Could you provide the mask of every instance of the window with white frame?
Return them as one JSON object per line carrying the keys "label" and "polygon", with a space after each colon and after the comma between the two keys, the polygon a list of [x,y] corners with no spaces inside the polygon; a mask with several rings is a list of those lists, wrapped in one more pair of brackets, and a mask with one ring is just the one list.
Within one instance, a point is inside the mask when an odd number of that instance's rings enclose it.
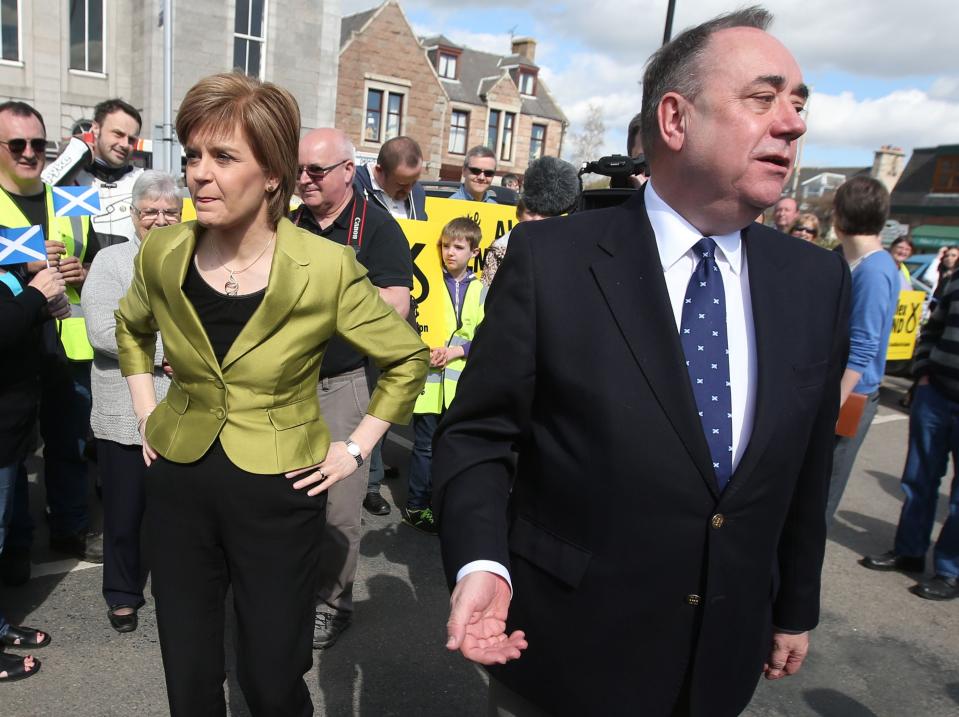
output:
{"label": "window with white frame", "polygon": [[[104,42],[105,4],[104,0],[70,0],[69,9],[70,69],[100,74],[104,73]],[[4,11],[7,3],[3,2]]]}
{"label": "window with white frame", "polygon": [[20,44],[19,40],[20,18],[20,0],[1,0],[0,5],[0,59],[11,62],[20,62]]}
{"label": "window with white frame", "polygon": [[365,119],[363,135],[364,142],[380,143],[402,134],[405,99],[405,93],[378,87],[368,87],[367,92]]}
{"label": "window with white frame", "polygon": [[457,56],[451,53],[439,52],[439,61],[438,74],[441,78],[452,79],[457,79]]}
{"label": "window with white frame", "polygon": [[519,75],[519,90],[522,95],[535,96],[535,76],[533,73],[522,71]]}
{"label": "window with white frame", "polygon": [[236,0],[236,13],[235,18],[233,66],[250,76],[259,78],[263,77],[263,63],[266,35],[266,0]]}
{"label": "window with white frame", "polygon": [[487,146],[496,153],[500,160],[508,162],[512,161],[514,134],[516,118],[515,113],[495,109],[491,109],[489,113],[487,131]]}
{"label": "window with white frame", "polygon": [[458,154],[465,154],[468,140],[468,132],[469,112],[458,110],[452,110],[451,115],[450,135],[448,146],[448,152]]}
{"label": "window with white frame", "polygon": [[545,145],[546,131],[546,126],[539,124],[532,124],[531,129],[530,152],[530,162],[542,158]]}

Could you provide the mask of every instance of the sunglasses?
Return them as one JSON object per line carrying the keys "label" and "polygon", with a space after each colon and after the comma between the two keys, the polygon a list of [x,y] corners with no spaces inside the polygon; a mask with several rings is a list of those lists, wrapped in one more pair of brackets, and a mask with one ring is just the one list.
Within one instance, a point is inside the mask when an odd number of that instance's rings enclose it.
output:
{"label": "sunglasses", "polygon": [[793,230],[797,232],[802,232],[812,234],[813,236],[817,235],[818,231],[812,227],[800,226]]}
{"label": "sunglasses", "polygon": [[325,167],[313,164],[307,165],[301,165],[297,167],[296,177],[299,178],[305,172],[310,179],[315,182],[320,181],[326,177],[332,170],[350,161],[350,159],[345,159],[333,164]]}
{"label": "sunglasses", "polygon": [[35,154],[39,155],[45,153],[46,147],[46,140],[43,138],[36,138],[28,140],[23,138],[16,138],[6,141],[0,140],[0,144],[6,145],[11,154],[16,155],[20,155],[25,151],[28,143]]}
{"label": "sunglasses", "polygon": [[472,166],[468,166],[467,169],[472,175],[477,177],[482,175],[488,178],[492,178],[495,174],[495,170],[491,169],[483,169],[476,167]]}

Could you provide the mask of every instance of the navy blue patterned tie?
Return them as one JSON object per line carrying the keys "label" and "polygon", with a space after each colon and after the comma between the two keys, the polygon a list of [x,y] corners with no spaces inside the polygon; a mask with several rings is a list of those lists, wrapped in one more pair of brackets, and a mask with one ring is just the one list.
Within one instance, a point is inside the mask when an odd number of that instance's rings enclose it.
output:
{"label": "navy blue patterned tie", "polygon": [[725,299],[722,277],[715,259],[715,241],[707,237],[698,241],[694,248],[698,263],[687,287],[683,307],[680,335],[694,396],[709,449],[719,491],[724,490],[732,474],[732,429],[731,398]]}

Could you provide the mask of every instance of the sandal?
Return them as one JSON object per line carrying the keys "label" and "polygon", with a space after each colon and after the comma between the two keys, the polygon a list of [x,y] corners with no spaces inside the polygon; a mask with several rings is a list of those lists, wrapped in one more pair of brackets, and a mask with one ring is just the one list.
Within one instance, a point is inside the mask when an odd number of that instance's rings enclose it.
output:
{"label": "sandal", "polygon": [[19,627],[10,625],[6,633],[0,639],[0,645],[11,648],[40,648],[45,646],[50,643],[51,639],[49,634],[34,628],[22,626]]}
{"label": "sandal", "polygon": [[31,656],[23,656],[0,653],[0,683],[16,681],[30,677],[39,672],[41,666],[41,662]]}

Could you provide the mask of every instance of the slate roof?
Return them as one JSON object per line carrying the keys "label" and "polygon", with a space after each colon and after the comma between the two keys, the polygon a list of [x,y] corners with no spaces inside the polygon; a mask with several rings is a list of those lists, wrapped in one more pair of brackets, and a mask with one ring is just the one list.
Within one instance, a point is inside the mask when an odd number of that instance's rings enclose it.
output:
{"label": "slate roof", "polygon": [[935,210],[947,208],[954,209],[959,208],[959,194],[931,193],[937,158],[945,154],[954,155],[959,154],[959,145],[942,145],[937,147],[915,148],[891,195],[892,211],[911,212],[917,207],[935,214]]}
{"label": "slate roof", "polygon": [[[537,65],[518,55],[503,56],[471,49],[453,44],[443,35],[421,38],[421,43],[427,48],[435,48],[438,44],[463,50],[458,61],[459,78],[455,80],[440,78],[449,97],[452,101],[475,105],[486,106],[483,96],[504,73],[508,72],[507,67],[519,65],[533,69],[539,69]],[[522,96],[522,113],[567,122],[566,117],[552,98],[544,81],[538,76],[536,82],[536,97]],[[429,52],[433,61],[435,49]]]}
{"label": "slate roof", "polygon": [[341,26],[340,51],[352,37],[352,33],[360,30],[366,23],[379,9],[379,6],[356,14],[341,18]]}

